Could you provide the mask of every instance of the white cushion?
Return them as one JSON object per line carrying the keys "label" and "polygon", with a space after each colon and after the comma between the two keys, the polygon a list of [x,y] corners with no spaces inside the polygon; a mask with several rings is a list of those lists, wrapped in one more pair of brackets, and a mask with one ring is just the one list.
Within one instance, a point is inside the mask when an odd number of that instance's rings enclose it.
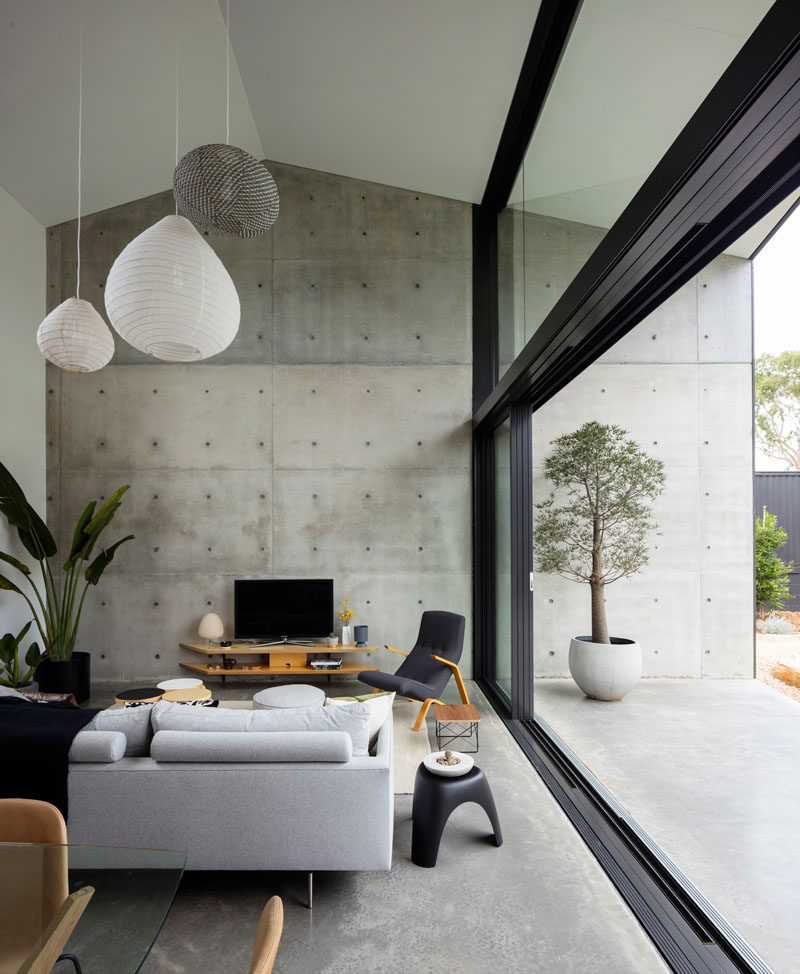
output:
{"label": "white cushion", "polygon": [[368,732],[369,708],[364,704],[354,704],[349,708],[290,708],[270,710],[233,710],[202,708],[187,708],[168,702],[160,701],[153,706],[151,714],[153,730],[157,732],[164,730],[214,732],[316,731],[335,730],[350,733],[353,745],[353,756],[367,756],[369,747],[369,736]]}
{"label": "white cushion", "polygon": [[265,688],[255,694],[253,700],[254,708],[268,710],[289,708],[322,707],[325,702],[325,692],[319,687],[310,685],[294,684],[290,684]]}
{"label": "white cushion", "polygon": [[149,707],[136,707],[117,710],[103,710],[96,715],[83,730],[96,731],[108,731],[119,732],[125,735],[126,739],[125,756],[148,756],[152,734]]}
{"label": "white cushion", "polygon": [[326,707],[340,707],[351,706],[356,702],[366,704],[369,708],[368,730],[370,750],[374,749],[379,733],[391,711],[395,697],[395,692],[379,694],[357,698],[341,698],[331,697],[326,700]]}
{"label": "white cushion", "polygon": [[95,731],[84,728],[74,737],[69,752],[69,762],[74,763],[112,763],[121,760],[126,751],[126,738],[123,733],[111,731]]}

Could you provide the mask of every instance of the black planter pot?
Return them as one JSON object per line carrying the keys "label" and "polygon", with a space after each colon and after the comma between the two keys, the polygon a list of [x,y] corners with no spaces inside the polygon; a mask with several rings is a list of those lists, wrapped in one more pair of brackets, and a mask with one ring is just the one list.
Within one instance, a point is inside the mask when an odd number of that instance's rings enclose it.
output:
{"label": "black planter pot", "polygon": [[36,676],[40,691],[51,693],[73,693],[78,703],[86,702],[90,695],[90,654],[86,652],[74,652],[71,659],[67,661],[58,661],[44,660],[37,669]]}

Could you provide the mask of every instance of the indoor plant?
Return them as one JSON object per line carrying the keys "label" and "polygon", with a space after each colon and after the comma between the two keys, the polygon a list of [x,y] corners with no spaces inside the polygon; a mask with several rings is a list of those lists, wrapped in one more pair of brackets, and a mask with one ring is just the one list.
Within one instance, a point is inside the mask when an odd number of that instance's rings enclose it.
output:
{"label": "indoor plant", "polygon": [[36,642],[31,643],[25,655],[23,665],[19,661],[19,645],[26,635],[32,624],[33,620],[29,620],[16,636],[12,633],[7,633],[0,637],[0,685],[16,689],[29,685],[41,661],[45,658]]}
{"label": "indoor plant", "polygon": [[46,525],[28,502],[21,487],[0,462],[0,511],[17,531],[22,546],[39,564],[39,573],[33,574],[30,567],[10,554],[0,551],[0,559],[18,571],[30,589],[32,597],[7,577],[0,575],[0,588],[20,595],[27,602],[40,633],[47,659],[39,664],[38,677],[40,690],[51,692],[72,692],[80,702],[89,695],[89,653],[76,653],[74,649],[83,605],[89,585],[96,585],[119,546],[134,536],[128,535],[92,557],[99,537],[114,515],[128,486],[122,486],[96,511],[96,501],[89,502],[78,519],[58,581],[49,561],[57,555],[57,545]]}
{"label": "indoor plant", "polygon": [[535,552],[539,570],[589,584],[591,595],[591,636],[575,636],[570,644],[569,667],[574,680],[589,697],[605,700],[620,700],[641,677],[641,649],[634,640],[609,636],[604,595],[606,585],[639,571],[648,561],[646,535],[657,527],[651,518],[650,502],[662,492],[665,478],[663,462],[646,454],[623,428],[592,421],[553,441],[553,451],[544,461],[544,472],[556,488],[549,498],[536,505]]}

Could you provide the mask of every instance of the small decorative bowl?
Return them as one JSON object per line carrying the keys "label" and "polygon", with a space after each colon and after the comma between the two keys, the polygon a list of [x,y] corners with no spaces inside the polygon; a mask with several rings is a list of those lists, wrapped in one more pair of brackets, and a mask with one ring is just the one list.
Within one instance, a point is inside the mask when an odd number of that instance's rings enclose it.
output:
{"label": "small decorative bowl", "polygon": [[423,763],[427,770],[437,775],[447,777],[458,777],[467,774],[472,768],[474,764],[474,760],[471,755],[459,752],[453,751],[453,755],[459,759],[459,763],[454,765],[444,765],[437,763],[437,759],[444,755],[445,751],[438,751],[428,755],[423,759]]}

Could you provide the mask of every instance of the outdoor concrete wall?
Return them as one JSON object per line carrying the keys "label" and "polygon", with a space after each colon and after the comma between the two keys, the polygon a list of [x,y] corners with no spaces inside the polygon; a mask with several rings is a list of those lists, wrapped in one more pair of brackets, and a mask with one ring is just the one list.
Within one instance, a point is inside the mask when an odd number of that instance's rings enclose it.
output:
{"label": "outdoor concrete wall", "polygon": [[[646,676],[693,677],[753,677],[753,564],[751,262],[723,255],[712,263],[534,415],[534,500],[549,496],[550,488],[541,470],[553,438],[572,431],[590,419],[623,426],[642,447],[665,462],[666,486],[653,511],[661,532],[651,539],[651,559],[645,571],[606,588],[610,634],[635,638],[641,643]],[[569,638],[590,632],[589,586],[556,577],[536,574],[534,602],[536,670],[539,676],[566,676]],[[584,258],[595,247],[602,230],[566,223],[559,242],[559,221],[527,215],[525,219],[536,225],[536,239],[547,239],[557,252],[573,245]],[[540,303],[560,294],[567,282],[556,273],[560,265],[547,256],[540,267],[534,259],[527,260],[525,287]]]}
{"label": "outdoor concrete wall", "polygon": [[[45,361],[40,354],[36,342],[36,331],[45,314],[45,228],[0,187],[0,331],[3,355],[0,359],[0,413],[2,420],[0,439],[0,459],[20,484],[33,507],[44,516],[45,508]],[[8,592],[0,592],[0,634],[9,631],[18,632],[31,615],[28,607],[19,596]],[[30,557],[18,541],[16,530],[8,528],[5,518],[0,515],[0,549],[30,563]],[[17,582],[20,576],[12,569],[2,571]]]}
{"label": "outdoor concrete wall", "polygon": [[[207,237],[233,276],[242,302],[242,320],[236,341],[217,358],[193,365],[156,364],[117,338],[113,363],[95,375],[78,376],[49,371],[49,519],[64,534],[90,497],[105,497],[121,483],[132,485],[108,535],[134,534],[88,599],[78,647],[92,652],[96,679],[149,678],[178,673],[178,640],[195,638],[199,619],[208,611],[217,611],[232,634],[234,577],[334,577],[337,599],[348,591],[359,623],[370,625],[370,642],[411,648],[424,608],[447,608],[471,617],[470,405],[471,389],[471,211],[467,204],[271,163],[281,197],[281,216],[270,234],[252,241]],[[131,238],[171,210],[171,192],[84,218],[82,281],[99,311],[103,310],[103,285],[113,259]],[[49,230],[52,257],[48,293],[57,301],[74,287],[73,223]],[[397,657],[383,651],[375,663],[396,669]],[[465,661],[470,673],[471,627],[468,623]]]}

